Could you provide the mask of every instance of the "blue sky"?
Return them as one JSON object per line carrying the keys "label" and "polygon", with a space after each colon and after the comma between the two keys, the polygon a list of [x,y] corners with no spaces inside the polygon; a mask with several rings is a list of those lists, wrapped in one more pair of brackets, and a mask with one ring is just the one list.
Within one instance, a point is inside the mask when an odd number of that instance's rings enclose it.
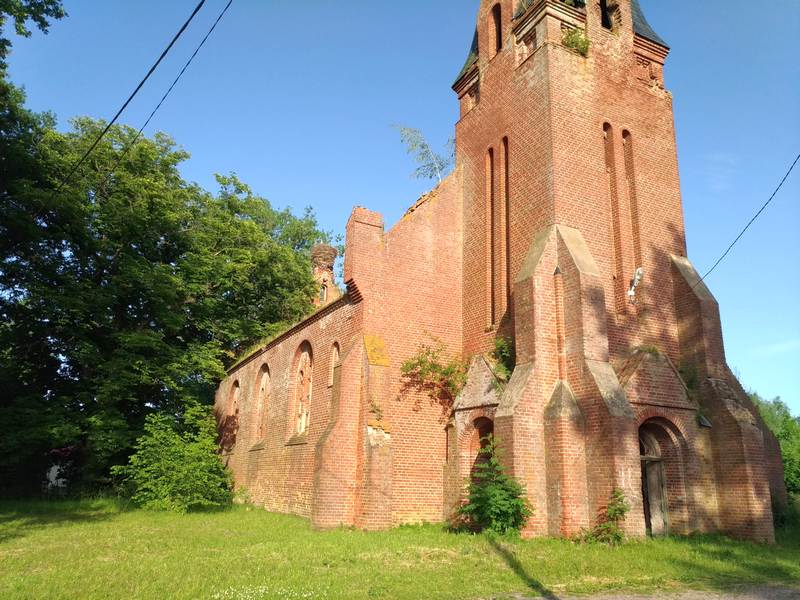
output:
{"label": "blue sky", "polygon": [[[452,133],[459,109],[450,85],[465,59],[472,36],[477,0],[352,0],[337,3],[321,0],[238,0],[147,131],[165,130],[193,155],[183,168],[184,176],[212,190],[215,174],[233,171],[276,206],[314,207],[323,227],[341,233],[353,204],[381,211],[390,225],[431,183],[409,178],[413,166],[390,125],[395,122],[421,128],[432,143],[443,148]],[[800,149],[800,65],[795,57],[800,31],[800,4],[795,0],[771,0],[768,11],[748,0],[713,0],[676,5],[674,0],[640,0],[651,24],[673,48],[666,70],[667,87],[674,93],[679,155],[690,259],[704,273],[771,193]],[[30,108],[55,111],[62,128],[76,115],[110,118],[196,4],[195,0],[64,0],[69,17],[53,25],[50,35],[15,40],[9,68],[13,80],[26,88]],[[739,373],[744,385],[768,397],[780,395],[800,415],[800,168],[768,210],[707,282],[720,302],[729,363]],[[138,128],[227,0],[211,0],[121,120]]]}

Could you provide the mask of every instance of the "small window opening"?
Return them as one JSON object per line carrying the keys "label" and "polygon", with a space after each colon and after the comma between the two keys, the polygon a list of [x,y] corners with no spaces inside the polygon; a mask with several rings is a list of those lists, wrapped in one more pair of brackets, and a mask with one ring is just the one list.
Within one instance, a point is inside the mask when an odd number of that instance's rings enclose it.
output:
{"label": "small window opening", "polygon": [[321,303],[322,303],[326,302],[328,293],[327,285],[322,285],[320,291],[319,299]]}
{"label": "small window opening", "polygon": [[498,52],[502,49],[503,45],[502,26],[502,13],[500,4],[496,4],[492,10],[492,14],[495,37],[495,51]]}
{"label": "small window opening", "polygon": [[328,385],[333,387],[334,381],[335,367],[339,364],[340,360],[340,347],[337,341],[332,347],[330,363],[329,374],[329,380]]}
{"label": "small window opening", "polygon": [[609,0],[600,0],[601,18],[603,28],[612,31],[616,31],[620,18],[618,5],[612,0],[610,3]]}

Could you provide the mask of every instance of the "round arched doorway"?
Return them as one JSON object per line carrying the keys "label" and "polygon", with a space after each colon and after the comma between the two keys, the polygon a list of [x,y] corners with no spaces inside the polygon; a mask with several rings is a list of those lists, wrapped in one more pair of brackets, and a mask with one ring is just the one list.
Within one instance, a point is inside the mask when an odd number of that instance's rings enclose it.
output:
{"label": "round arched doorway", "polygon": [[471,454],[473,458],[473,462],[471,471],[474,479],[480,472],[479,465],[485,464],[488,460],[488,456],[481,451],[489,444],[490,438],[494,432],[494,423],[490,418],[480,417],[473,422],[473,432],[471,442]]}
{"label": "round arched doorway", "polygon": [[640,450],[642,495],[645,523],[648,535],[663,536],[669,535],[671,528],[685,520],[683,499],[685,495],[683,476],[683,460],[680,433],[672,423],[662,419],[654,419],[644,423],[639,430],[639,442]]}

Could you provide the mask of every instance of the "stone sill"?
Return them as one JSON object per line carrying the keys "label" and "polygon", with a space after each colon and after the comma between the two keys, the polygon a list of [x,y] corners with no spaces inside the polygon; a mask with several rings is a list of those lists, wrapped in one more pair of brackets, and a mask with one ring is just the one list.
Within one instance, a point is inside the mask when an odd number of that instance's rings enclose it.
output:
{"label": "stone sill", "polygon": [[308,436],[306,432],[302,434],[296,435],[292,437],[286,442],[286,446],[293,446],[304,445],[308,443]]}

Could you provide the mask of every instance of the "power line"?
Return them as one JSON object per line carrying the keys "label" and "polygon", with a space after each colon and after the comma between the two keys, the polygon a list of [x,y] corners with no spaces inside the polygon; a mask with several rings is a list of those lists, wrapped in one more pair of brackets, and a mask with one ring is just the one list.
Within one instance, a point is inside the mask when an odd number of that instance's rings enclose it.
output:
{"label": "power line", "polygon": [[691,288],[694,289],[708,277],[719,265],[727,256],[752,225],[771,203],[781,189],[800,159],[799,153],[774,192],[767,201],[754,216],[722,255],[706,274],[702,276],[698,282]]}
{"label": "power line", "polygon": [[81,158],[70,170],[68,174],[56,190],[56,194],[59,193],[96,147],[114,124],[163,60],[197,14],[205,3],[206,0],[200,0],[192,13],[161,54],[157,60],[151,67],[145,76],[140,82],[113,118]]}
{"label": "power line", "polygon": [[138,131],[134,137],[125,147],[106,176],[103,187],[107,184],[108,180],[128,153],[136,143],[157,112],[164,103],[186,71],[214,31],[219,23],[225,15],[232,4],[234,0],[230,0],[221,12],[174,80]]}

